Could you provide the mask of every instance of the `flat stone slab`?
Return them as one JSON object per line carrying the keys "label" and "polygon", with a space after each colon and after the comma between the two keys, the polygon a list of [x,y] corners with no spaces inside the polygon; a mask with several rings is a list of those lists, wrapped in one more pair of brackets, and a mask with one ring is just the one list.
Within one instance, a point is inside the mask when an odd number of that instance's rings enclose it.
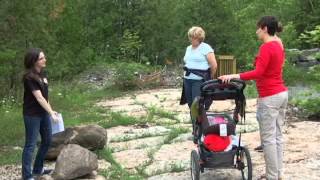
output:
{"label": "flat stone slab", "polygon": [[[203,174],[202,172],[200,175],[200,179],[203,180],[242,180],[242,178],[240,172],[240,171],[233,169],[214,169],[210,170],[205,170]],[[191,178],[191,174],[190,170],[188,171],[186,171],[178,173],[169,173],[153,176],[148,178],[148,180],[190,180]]]}
{"label": "flat stone slab", "polygon": [[136,139],[147,137],[158,136],[164,135],[170,132],[170,129],[168,129],[162,126],[153,126],[145,128],[141,128],[134,126],[117,126],[119,127],[114,127],[107,130],[108,134],[108,138],[109,142],[116,142],[127,141],[131,140]]}
{"label": "flat stone slab", "polygon": [[123,151],[126,150],[139,149],[143,149],[149,147],[154,147],[158,145],[163,143],[164,137],[165,136],[158,136],[156,137],[152,137],[137,139],[132,140],[123,142],[117,142],[109,144],[109,147],[115,152]]}
{"label": "flat stone slab", "polygon": [[111,167],[111,163],[110,163],[103,159],[98,159],[98,170],[102,171],[105,170],[109,169]]}
{"label": "flat stone slab", "polygon": [[184,170],[189,168],[190,162],[190,154],[193,149],[195,149],[195,146],[192,141],[183,141],[185,142],[181,142],[170,144],[166,144],[162,146],[161,147],[154,155],[153,158],[153,163],[150,165],[145,169],[145,173],[150,176],[152,175],[161,173],[171,171],[174,169],[182,169]]}
{"label": "flat stone slab", "polygon": [[133,105],[119,106],[112,106],[110,109],[115,112],[129,112],[127,113],[134,112],[145,111],[145,108],[143,106],[134,104]]}
{"label": "flat stone slab", "polygon": [[120,97],[122,98],[117,98],[112,100],[102,101],[97,103],[98,106],[107,107],[122,106],[126,106],[130,105],[135,104],[134,98],[133,100],[131,97]]}
{"label": "flat stone slab", "polygon": [[137,167],[141,166],[148,162],[150,159],[148,155],[148,149],[131,149],[133,150],[128,150],[114,153],[112,154],[115,160],[124,168],[129,169],[133,169]]}

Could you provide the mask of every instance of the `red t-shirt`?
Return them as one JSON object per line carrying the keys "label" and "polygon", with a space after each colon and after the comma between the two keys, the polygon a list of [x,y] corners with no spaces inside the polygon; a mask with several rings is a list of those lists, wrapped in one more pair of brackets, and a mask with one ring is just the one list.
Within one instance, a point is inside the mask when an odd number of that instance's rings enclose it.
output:
{"label": "red t-shirt", "polygon": [[285,55],[284,50],[280,42],[275,41],[271,41],[265,43],[260,46],[259,52],[255,59],[254,65],[255,69],[251,71],[240,73],[240,78],[243,80],[256,80],[256,84],[259,95],[259,97],[264,97],[273,95],[287,90],[287,88],[284,84],[283,78],[282,77],[282,73],[285,59]]}

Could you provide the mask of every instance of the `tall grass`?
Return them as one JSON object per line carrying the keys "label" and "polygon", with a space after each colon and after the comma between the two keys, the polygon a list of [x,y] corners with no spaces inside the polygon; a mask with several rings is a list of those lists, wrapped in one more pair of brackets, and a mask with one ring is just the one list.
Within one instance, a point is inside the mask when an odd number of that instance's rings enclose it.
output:
{"label": "tall grass", "polygon": [[17,105],[13,105],[10,107],[6,107],[0,106],[1,121],[0,122],[0,146],[22,146],[22,145],[24,141],[24,124],[23,120],[22,115],[21,105],[15,104]]}

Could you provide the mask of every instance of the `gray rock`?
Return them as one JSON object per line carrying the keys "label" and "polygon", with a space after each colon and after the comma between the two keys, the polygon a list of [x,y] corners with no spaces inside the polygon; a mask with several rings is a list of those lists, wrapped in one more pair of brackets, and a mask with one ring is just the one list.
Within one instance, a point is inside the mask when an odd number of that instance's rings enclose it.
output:
{"label": "gray rock", "polygon": [[96,125],[89,125],[85,126],[78,126],[73,128],[77,133],[77,135],[73,138],[70,140],[70,144],[77,144],[81,146],[90,150],[103,149],[106,144],[107,137],[107,133],[105,129],[100,126]]}
{"label": "gray rock", "polygon": [[39,180],[55,180],[49,175],[44,175],[38,178],[36,179]]}
{"label": "gray rock", "polygon": [[320,64],[319,58],[318,60],[317,57],[316,57],[319,52],[320,54],[320,48],[316,48],[312,49],[308,49],[299,51],[300,50],[289,51],[292,53],[293,53],[291,58],[289,60],[294,63],[298,65],[298,66],[305,67],[310,67],[315,65]]}
{"label": "gray rock", "polygon": [[63,144],[59,145],[57,147],[53,147],[51,146],[48,151],[45,158],[47,160],[56,160],[61,151],[65,145]]}
{"label": "gray rock", "polygon": [[79,178],[76,179],[79,180],[90,180],[88,179],[92,180],[90,179],[95,179],[96,175],[97,177],[97,172],[95,171],[91,172],[90,174],[83,176]]}
{"label": "gray rock", "polygon": [[77,144],[81,146],[90,150],[103,149],[106,144],[107,138],[107,133],[105,129],[97,125],[87,125],[85,126],[78,126],[70,128],[66,128],[65,131],[53,135],[52,142],[50,146],[49,150],[46,156],[47,161],[48,160],[55,160],[58,156],[63,147],[68,144]]}
{"label": "gray rock", "polygon": [[52,177],[57,180],[67,180],[76,178],[84,176],[91,173],[93,171],[98,169],[98,162],[97,157],[95,154],[88,150],[78,145],[74,144],[69,144],[64,147],[58,157]]}

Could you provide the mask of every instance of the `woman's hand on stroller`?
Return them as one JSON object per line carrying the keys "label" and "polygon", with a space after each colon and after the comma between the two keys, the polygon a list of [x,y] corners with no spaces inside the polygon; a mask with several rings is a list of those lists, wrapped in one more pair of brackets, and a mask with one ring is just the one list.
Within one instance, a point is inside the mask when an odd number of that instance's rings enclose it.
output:
{"label": "woman's hand on stroller", "polygon": [[223,75],[218,77],[218,79],[222,80],[223,83],[230,83],[230,80],[233,79],[239,79],[240,77],[240,75],[238,74],[231,74],[229,75]]}

